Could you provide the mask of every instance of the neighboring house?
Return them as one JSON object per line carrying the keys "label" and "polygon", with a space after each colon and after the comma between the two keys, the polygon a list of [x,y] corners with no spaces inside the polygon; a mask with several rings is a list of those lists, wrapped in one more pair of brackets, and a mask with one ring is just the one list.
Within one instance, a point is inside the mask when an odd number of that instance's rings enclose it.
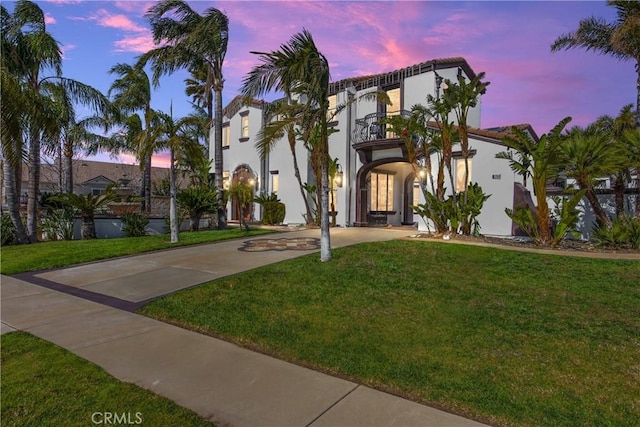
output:
{"label": "neighboring house", "polygon": [[[424,201],[401,140],[385,130],[381,122],[384,117],[400,114],[408,114],[414,104],[425,104],[428,93],[435,96],[440,90],[441,77],[456,82],[458,74],[470,79],[476,75],[464,58],[447,58],[429,61],[387,73],[346,79],[331,83],[329,105],[334,108],[351,100],[358,100],[339,112],[331,126],[338,131],[329,136],[329,150],[331,158],[338,158],[343,182],[334,192],[336,223],[343,226],[400,225],[416,225],[422,230],[428,227],[409,207]],[[255,147],[258,134],[263,127],[265,102],[255,100],[246,106],[238,96],[224,109],[223,126],[223,158],[225,186],[241,181],[254,185],[254,192],[276,193],[286,207],[286,224],[304,223],[304,205],[294,173],[291,152],[286,137],[278,142],[266,158],[261,159]],[[513,208],[514,201],[520,198],[515,192],[521,179],[513,173],[506,160],[495,159],[495,154],[507,150],[500,140],[508,134],[508,128],[480,129],[481,102],[469,113],[470,145],[472,152],[470,182],[477,182],[490,197],[479,218],[482,233],[496,235],[512,235],[512,222],[504,212],[505,208]],[[302,181],[314,184],[315,179],[309,164],[308,153],[299,141],[296,147]],[[386,91],[393,105],[380,104],[371,100],[360,99],[361,95],[378,90]],[[464,166],[459,152],[454,154],[454,168],[458,185],[463,188]],[[236,209],[228,205],[230,219],[237,219]],[[536,138],[535,131],[528,125],[519,125]],[[253,216],[259,218],[261,213],[257,210]]]}
{"label": "neighboring house", "polygon": [[[74,185],[73,192],[77,194],[99,194],[105,191],[109,185],[118,184],[123,180],[138,193],[141,187],[141,171],[139,165],[94,161],[79,159],[73,159],[73,179]],[[40,193],[54,193],[61,192],[64,177],[59,166],[55,164],[41,164]],[[25,164],[22,170],[21,195],[21,203],[26,205],[26,196],[29,183],[29,167]],[[160,183],[163,179],[167,179],[169,172],[168,168],[152,167],[152,183]],[[187,179],[179,179],[180,183],[179,187],[185,187],[188,181]],[[5,204],[4,195],[2,195],[2,203]]]}

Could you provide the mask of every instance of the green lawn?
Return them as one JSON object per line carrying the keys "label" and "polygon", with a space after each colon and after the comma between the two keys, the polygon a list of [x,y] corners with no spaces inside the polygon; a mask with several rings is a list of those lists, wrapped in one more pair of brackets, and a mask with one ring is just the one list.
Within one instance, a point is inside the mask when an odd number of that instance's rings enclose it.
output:
{"label": "green lawn", "polygon": [[272,232],[271,230],[261,229],[256,229],[246,233],[238,228],[233,228],[225,230],[214,230],[180,233],[178,243],[170,243],[168,235],[159,235],[130,238],[122,238],[68,241],[41,242],[31,245],[5,246],[0,248],[1,261],[0,270],[1,274],[15,274],[27,271],[33,271],[67,266],[81,263],[157,250],[167,249],[171,248],[263,234]]}
{"label": "green lawn", "polygon": [[637,426],[640,419],[640,263],[636,261],[602,260],[555,256],[419,241],[397,241],[360,245],[334,250],[334,261],[320,264],[315,254],[229,277],[158,300],[141,309],[142,314],[225,338],[279,357],[428,403],[432,403],[457,413],[502,425]]}
{"label": "green lawn", "polygon": [[[132,384],[120,382],[98,367],[61,348],[26,333],[12,332],[1,336],[1,366],[2,384],[1,417],[3,426],[66,426],[88,426],[100,424],[136,424],[152,426],[211,426],[208,422],[193,412],[182,407],[165,398]],[[105,423],[107,419],[114,421],[114,416],[127,422]]]}

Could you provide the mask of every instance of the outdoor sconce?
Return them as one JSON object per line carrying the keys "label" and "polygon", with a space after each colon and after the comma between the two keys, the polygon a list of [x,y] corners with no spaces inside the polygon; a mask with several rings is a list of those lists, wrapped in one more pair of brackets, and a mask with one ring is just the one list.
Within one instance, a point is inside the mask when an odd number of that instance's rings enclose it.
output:
{"label": "outdoor sconce", "polygon": [[255,187],[256,183],[256,180],[254,178],[250,178],[248,182],[248,183],[251,187]]}
{"label": "outdoor sconce", "polygon": [[426,168],[421,168],[418,173],[421,183],[425,184],[427,180],[427,172]]}
{"label": "outdoor sconce", "polygon": [[343,184],[343,180],[344,176],[342,169],[343,168],[339,165],[338,165],[336,174],[335,178],[335,182],[337,186],[337,187],[342,188]]}

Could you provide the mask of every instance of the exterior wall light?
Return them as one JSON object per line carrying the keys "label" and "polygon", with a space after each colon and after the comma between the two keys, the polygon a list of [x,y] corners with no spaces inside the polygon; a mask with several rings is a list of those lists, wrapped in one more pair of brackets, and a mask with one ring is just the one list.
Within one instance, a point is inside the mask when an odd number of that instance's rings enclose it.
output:
{"label": "exterior wall light", "polygon": [[339,165],[338,165],[336,174],[335,178],[335,182],[337,186],[337,187],[342,188],[343,184],[344,176],[342,169],[343,168]]}

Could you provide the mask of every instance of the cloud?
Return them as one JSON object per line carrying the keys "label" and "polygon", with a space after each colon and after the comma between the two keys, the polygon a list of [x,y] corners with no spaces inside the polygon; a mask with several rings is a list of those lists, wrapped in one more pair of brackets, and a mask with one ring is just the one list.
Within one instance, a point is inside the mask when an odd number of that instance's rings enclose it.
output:
{"label": "cloud", "polygon": [[83,0],[44,0],[48,3],[49,3],[57,5],[73,5],[83,3]]}
{"label": "cloud", "polygon": [[50,24],[54,24],[56,23],[56,19],[48,13],[45,13],[45,24],[50,25]]}
{"label": "cloud", "polygon": [[64,59],[69,59],[67,55],[67,53],[77,48],[77,45],[71,44],[65,44],[67,45],[62,45],[60,46],[62,53],[63,60]]}
{"label": "cloud", "polygon": [[145,53],[155,47],[152,37],[150,33],[142,35],[127,37],[121,39],[114,42],[115,50],[117,52],[124,52]]}
{"label": "cloud", "polygon": [[119,14],[112,14],[104,9],[100,9],[88,17],[88,19],[96,21],[100,26],[118,29],[129,32],[144,32],[149,30],[133,22],[130,18],[125,15]]}
{"label": "cloud", "polygon": [[[86,17],[70,17],[70,19],[81,21],[93,21],[102,27],[119,30],[126,34],[119,39],[113,42],[115,52],[121,53],[123,52],[144,53],[155,47],[150,29],[138,24],[128,16],[123,14],[112,13],[102,7]],[[120,4],[121,8],[126,9],[126,5]],[[125,2],[115,2],[118,3],[127,3]]]}
{"label": "cloud", "polygon": [[143,14],[152,6],[156,3],[153,2],[135,1],[115,1],[114,4],[115,7],[124,11],[131,13],[135,12]]}

